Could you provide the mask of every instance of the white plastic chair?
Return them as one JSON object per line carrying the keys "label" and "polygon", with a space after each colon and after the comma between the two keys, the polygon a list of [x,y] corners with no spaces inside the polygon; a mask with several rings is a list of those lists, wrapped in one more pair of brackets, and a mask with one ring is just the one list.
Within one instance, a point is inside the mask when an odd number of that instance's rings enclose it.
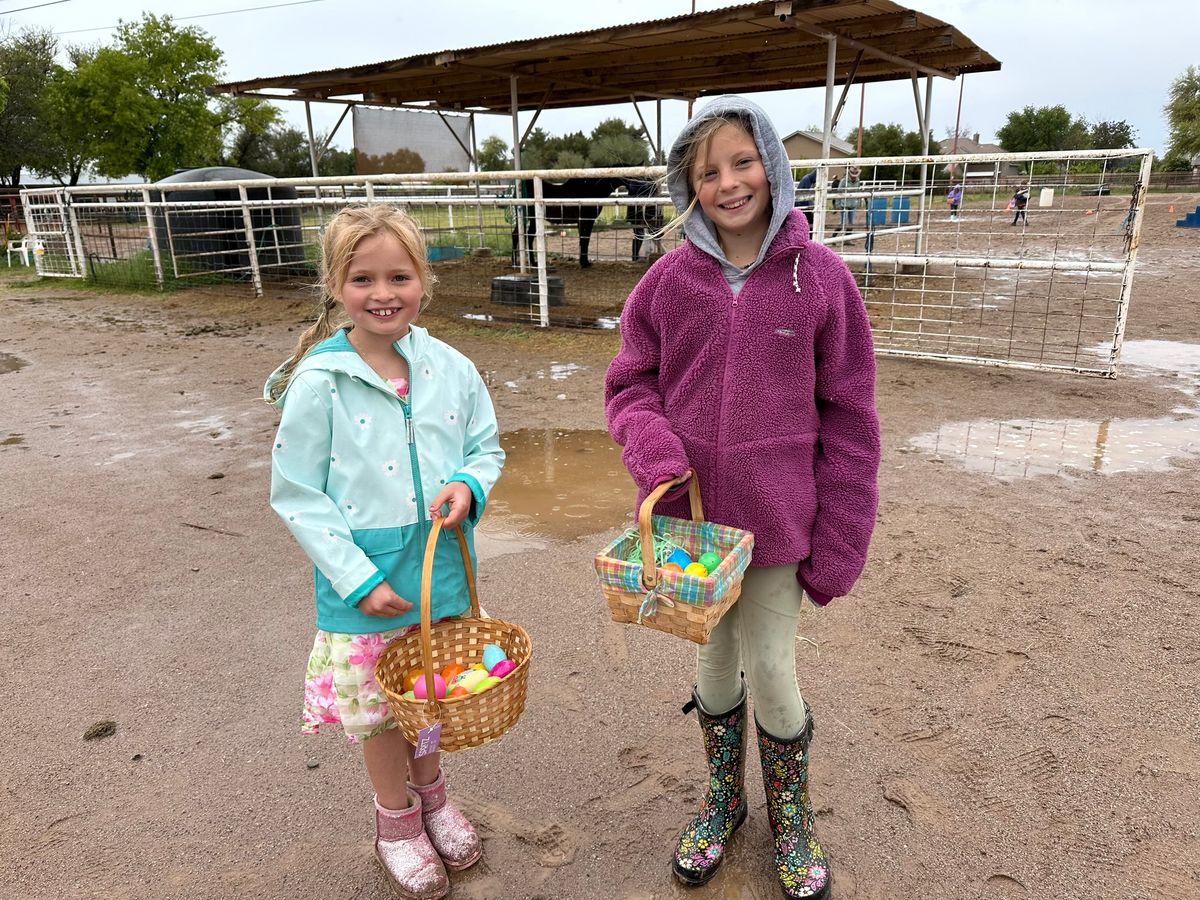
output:
{"label": "white plastic chair", "polygon": [[23,265],[30,266],[30,253],[43,249],[43,245],[33,237],[25,236],[20,242],[9,242],[6,252],[8,266],[11,267],[13,253],[19,254]]}

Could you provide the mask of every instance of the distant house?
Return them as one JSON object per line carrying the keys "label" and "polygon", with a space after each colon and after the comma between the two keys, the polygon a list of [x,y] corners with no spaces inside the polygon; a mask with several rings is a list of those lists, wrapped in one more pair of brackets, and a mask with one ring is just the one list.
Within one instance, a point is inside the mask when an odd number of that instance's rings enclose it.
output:
{"label": "distant house", "polygon": [[[823,139],[821,134],[807,131],[795,131],[783,138],[783,142],[789,159],[793,160],[822,158],[822,149]],[[829,158],[838,159],[850,158],[857,156],[856,147],[835,136],[831,136]]]}
{"label": "distant house", "polygon": [[[975,133],[972,137],[959,136],[956,148],[953,136],[939,142],[940,154],[998,154],[1006,152],[999,145],[980,142],[980,133]],[[970,178],[1019,177],[1022,173],[1020,166],[1015,162],[971,163],[958,170],[958,175],[965,180]]]}

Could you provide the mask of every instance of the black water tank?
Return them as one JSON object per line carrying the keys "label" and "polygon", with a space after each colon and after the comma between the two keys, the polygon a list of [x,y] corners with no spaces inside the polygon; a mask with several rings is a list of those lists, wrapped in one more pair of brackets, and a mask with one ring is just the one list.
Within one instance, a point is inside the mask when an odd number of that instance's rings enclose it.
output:
{"label": "black water tank", "polygon": [[[229,271],[232,278],[249,276],[249,255],[242,209],[230,206],[195,206],[159,210],[155,220],[159,248],[164,260],[173,255],[181,274],[190,271]],[[260,270],[265,277],[273,274],[301,274],[306,268],[299,206],[274,207],[249,207]],[[174,202],[202,203],[216,201],[240,201],[237,187],[169,191],[165,185],[185,183],[260,180],[275,182],[271,176],[241,168],[216,166],[181,170],[157,182],[164,189],[150,192],[153,199]],[[248,201],[297,200],[296,189],[271,185],[247,187]]]}

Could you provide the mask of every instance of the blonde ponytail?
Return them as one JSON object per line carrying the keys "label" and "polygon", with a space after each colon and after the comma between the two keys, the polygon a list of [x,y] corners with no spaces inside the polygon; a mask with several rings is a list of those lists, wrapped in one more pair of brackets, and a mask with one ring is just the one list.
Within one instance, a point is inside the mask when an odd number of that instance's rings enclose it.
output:
{"label": "blonde ponytail", "polygon": [[337,308],[336,298],[327,294],[323,302],[321,311],[315,323],[301,334],[295,349],[271,384],[268,393],[268,402],[274,403],[285,393],[297,365],[312,347],[333,335],[343,323],[334,323],[334,313]]}

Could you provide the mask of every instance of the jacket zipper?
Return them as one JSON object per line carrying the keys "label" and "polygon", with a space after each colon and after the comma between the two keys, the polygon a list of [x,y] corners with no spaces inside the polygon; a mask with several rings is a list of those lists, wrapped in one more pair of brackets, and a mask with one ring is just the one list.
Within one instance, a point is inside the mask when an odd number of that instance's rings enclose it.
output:
{"label": "jacket zipper", "polygon": [[424,536],[425,530],[424,526],[426,520],[421,477],[419,467],[417,449],[415,443],[415,432],[412,415],[412,402],[415,380],[412,376],[413,368],[408,358],[401,353],[402,358],[404,358],[409,372],[408,398],[396,395],[400,403],[405,420],[406,436],[410,457],[410,467],[413,474],[413,484],[417,507],[418,523],[422,526],[421,531]]}
{"label": "jacket zipper", "polygon": [[[798,248],[782,248],[765,257],[756,269],[747,278],[742,284],[742,291],[746,289],[748,283],[768,261],[788,252],[801,252]],[[726,281],[726,288],[732,296],[732,301],[730,315],[730,336],[735,326],[736,309],[740,292],[734,292]],[[725,445],[722,432],[724,418],[718,409],[719,420],[717,424],[718,430],[717,450],[719,455],[720,449]],[[721,515],[721,510],[719,506],[707,511],[707,519],[714,522],[713,515]],[[722,489],[723,485],[719,481],[712,492],[713,496],[718,498],[723,496]],[[722,375],[722,387],[727,376],[729,364],[729,356],[727,353]],[[720,262],[716,263],[719,275],[724,281],[724,274],[720,269]],[[719,473],[724,467],[719,464],[715,467]]]}

